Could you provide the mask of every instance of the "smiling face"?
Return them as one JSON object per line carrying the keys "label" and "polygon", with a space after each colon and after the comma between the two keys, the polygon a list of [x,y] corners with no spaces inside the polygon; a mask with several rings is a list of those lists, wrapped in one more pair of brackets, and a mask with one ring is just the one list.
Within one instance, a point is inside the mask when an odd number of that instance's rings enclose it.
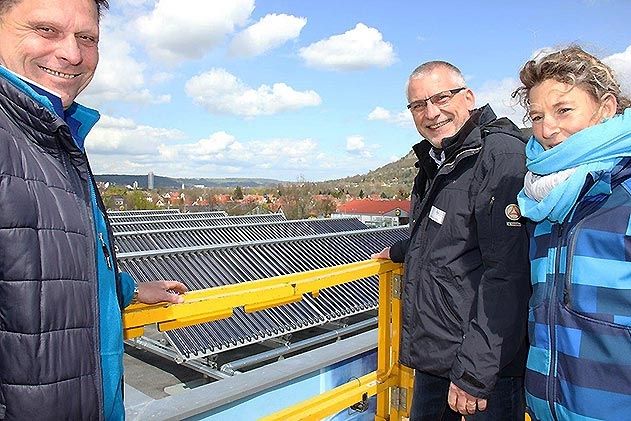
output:
{"label": "smiling face", "polygon": [[615,114],[617,102],[613,95],[607,94],[599,101],[579,86],[575,86],[551,79],[547,79],[533,87],[528,94],[530,103],[529,117],[532,122],[533,134],[539,143],[547,150],[561,143],[574,133],[597,124]]}
{"label": "smiling face", "polygon": [[[412,113],[415,124],[419,133],[435,147],[442,148],[442,139],[456,134],[469,118],[470,112],[475,106],[475,100],[473,92],[467,88],[454,95],[448,103],[439,107],[429,101],[425,110],[420,114]],[[440,92],[462,87],[464,82],[452,70],[445,67],[440,66],[409,80],[408,88],[408,99],[410,103],[430,97]]]}
{"label": "smiling face", "polygon": [[92,0],[21,0],[0,16],[0,63],[10,70],[58,94],[65,108],[69,107],[77,96],[89,83],[93,77],[98,61],[98,51],[99,21],[96,3]]}

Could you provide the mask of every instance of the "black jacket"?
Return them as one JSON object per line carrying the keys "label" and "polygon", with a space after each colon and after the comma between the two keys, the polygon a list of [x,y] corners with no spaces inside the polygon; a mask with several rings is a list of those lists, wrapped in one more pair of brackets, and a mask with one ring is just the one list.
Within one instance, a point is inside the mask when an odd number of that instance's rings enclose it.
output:
{"label": "black jacket", "polygon": [[426,140],[414,146],[419,168],[412,192],[412,218],[410,222],[410,239],[393,245],[390,252],[393,261],[405,262],[403,293],[403,319],[400,360],[405,365],[434,375],[450,378],[453,383],[474,396],[485,398],[493,388],[498,376],[522,376],[527,349],[526,338],[527,305],[530,292],[528,250],[528,236],[516,208],[516,197],[523,184],[525,169],[524,140],[518,128],[508,119],[498,119],[488,105],[473,112],[470,118],[455,136],[442,140],[446,159],[439,169],[429,154],[430,144]]}

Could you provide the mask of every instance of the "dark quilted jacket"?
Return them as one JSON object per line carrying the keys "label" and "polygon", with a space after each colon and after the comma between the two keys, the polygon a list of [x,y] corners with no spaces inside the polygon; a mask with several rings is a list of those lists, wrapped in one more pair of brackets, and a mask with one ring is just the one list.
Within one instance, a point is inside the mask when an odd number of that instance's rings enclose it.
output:
{"label": "dark quilted jacket", "polygon": [[34,103],[26,94],[15,88],[5,78],[0,78],[0,419],[102,419],[102,394],[98,344],[98,315],[94,232],[88,186],[89,170],[85,154],[76,147],[65,123],[50,111]]}

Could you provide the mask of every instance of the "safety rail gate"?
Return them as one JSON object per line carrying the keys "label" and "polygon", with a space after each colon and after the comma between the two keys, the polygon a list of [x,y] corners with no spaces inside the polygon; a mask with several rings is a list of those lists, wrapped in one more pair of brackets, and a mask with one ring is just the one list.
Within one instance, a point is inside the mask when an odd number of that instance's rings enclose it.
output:
{"label": "safety rail gate", "polygon": [[230,317],[237,307],[249,313],[301,300],[306,293],[316,298],[322,289],[375,275],[379,276],[378,339],[377,360],[377,369],[373,372],[300,403],[263,418],[267,421],[276,420],[318,420],[337,413],[359,402],[364,402],[372,396],[377,396],[375,420],[400,420],[408,415],[412,396],[413,374],[412,370],[398,363],[401,319],[401,284],[402,266],[387,260],[367,260],[359,262],[242,283],[192,291],[184,295],[184,302],[180,304],[133,304],[126,308],[123,316],[125,338],[129,339],[143,335],[145,326],[156,324],[159,331],[164,331]]}

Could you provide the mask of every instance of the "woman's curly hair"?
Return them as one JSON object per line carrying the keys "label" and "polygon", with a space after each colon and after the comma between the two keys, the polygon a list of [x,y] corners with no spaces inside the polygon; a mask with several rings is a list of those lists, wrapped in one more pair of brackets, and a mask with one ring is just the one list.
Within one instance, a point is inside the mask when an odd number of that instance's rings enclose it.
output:
{"label": "woman's curly hair", "polygon": [[616,98],[617,102],[616,114],[621,114],[627,108],[631,107],[631,100],[622,95],[620,85],[617,81],[611,68],[592,55],[586,52],[579,46],[574,45],[564,49],[535,58],[526,62],[520,72],[519,76],[523,85],[514,91],[511,96],[517,99],[527,112],[526,117],[530,108],[529,94],[531,89],[537,85],[549,79],[575,86],[579,86],[599,102],[604,94],[611,93]]}

